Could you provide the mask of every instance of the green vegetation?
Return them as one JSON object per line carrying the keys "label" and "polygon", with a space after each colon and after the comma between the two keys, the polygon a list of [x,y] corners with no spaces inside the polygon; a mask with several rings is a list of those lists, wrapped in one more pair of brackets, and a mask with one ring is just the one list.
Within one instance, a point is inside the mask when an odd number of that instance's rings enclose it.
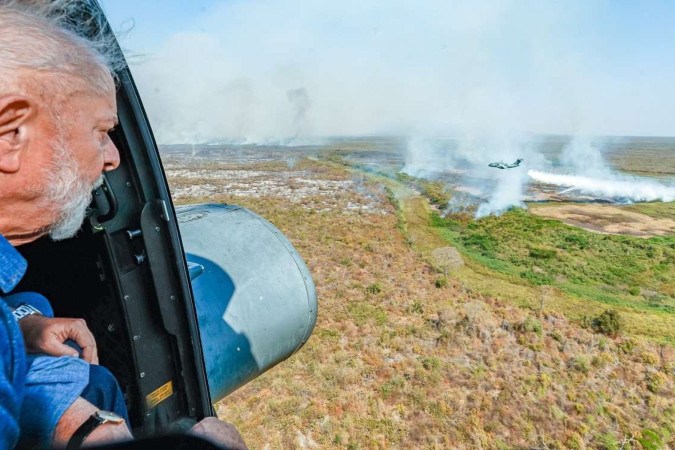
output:
{"label": "green vegetation", "polygon": [[623,322],[618,312],[614,310],[606,310],[592,321],[591,325],[594,330],[600,333],[610,336],[615,336],[619,334],[623,328]]}
{"label": "green vegetation", "polygon": [[403,183],[420,189],[422,195],[428,199],[430,203],[442,209],[446,207],[451,199],[451,195],[447,188],[446,184],[440,181],[432,181],[415,177],[402,173],[398,173],[396,176],[398,181]]}
{"label": "green vegetation", "polygon": [[[288,359],[214,405],[220,417],[237,425],[251,448],[313,448],[358,449],[414,448],[630,448],[660,449],[675,446],[675,408],[671,399],[675,383],[675,347],[654,343],[675,333],[674,315],[665,308],[672,303],[672,264],[661,260],[669,251],[668,240],[606,237],[516,212],[475,222],[465,214],[443,219],[420,193],[382,175],[369,175],[369,180],[351,190],[326,190],[324,195],[293,199],[271,196],[256,197],[228,194],[188,198],[189,202],[209,201],[232,203],[251,208],[281,228],[305,260],[316,284],[320,307],[316,327],[307,344]],[[335,161],[297,162],[318,180],[360,180]],[[460,251],[463,263],[449,271],[433,263],[432,251],[446,248]],[[616,338],[592,330],[594,319],[610,330],[614,320],[605,310],[618,311],[623,330]],[[585,260],[623,270],[623,275],[605,280]],[[662,264],[660,283],[647,283],[652,264]],[[347,205],[376,201],[372,209],[355,211]],[[572,275],[590,280],[588,285],[570,282]],[[624,248],[625,263],[614,253],[602,253]],[[587,328],[576,323],[588,315]],[[286,179],[280,166],[278,180]]]}
{"label": "green vegetation", "polygon": [[[621,328],[616,332],[675,345],[675,236],[648,238],[597,233],[533,214],[521,209],[514,209],[499,217],[488,217],[475,221],[469,210],[442,217],[434,206],[432,190],[424,188],[424,180],[400,174],[392,178],[379,174],[371,179],[386,186],[389,200],[395,207],[400,230],[412,247],[426,255],[430,263],[441,273],[431,253],[436,249],[450,245],[461,252],[466,266],[452,274],[464,284],[479,292],[507,300],[519,306],[539,311],[548,310],[560,312],[596,331],[616,335],[602,325],[593,327],[592,320],[609,309],[621,314]],[[656,202],[621,207],[655,217],[666,217],[675,212],[675,203]],[[599,211],[598,220],[606,220],[605,216]]]}
{"label": "green vegetation", "polygon": [[466,255],[495,271],[533,285],[552,285],[576,297],[593,300],[611,305],[658,313],[674,314],[675,307],[675,237],[655,237],[647,239],[625,236],[602,235],[566,225],[560,222],[532,215],[523,210],[515,209],[499,217],[487,217],[474,222],[463,215],[452,215],[444,219],[435,214],[431,219],[431,225],[442,229],[443,234]]}
{"label": "green vegetation", "polygon": [[434,283],[434,285],[438,288],[442,288],[448,285],[448,278],[445,276],[440,276],[438,277],[437,277]]}
{"label": "green vegetation", "polygon": [[649,429],[642,430],[641,436],[638,440],[640,444],[644,450],[660,450],[666,447],[665,446],[658,433],[654,431]]}

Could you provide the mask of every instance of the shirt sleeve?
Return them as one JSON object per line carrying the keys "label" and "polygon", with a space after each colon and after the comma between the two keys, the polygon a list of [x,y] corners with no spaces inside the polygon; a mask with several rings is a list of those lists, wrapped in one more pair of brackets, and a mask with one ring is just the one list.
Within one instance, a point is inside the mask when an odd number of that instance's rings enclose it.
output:
{"label": "shirt sleeve", "polygon": [[19,329],[11,311],[0,299],[0,338],[0,347],[2,351],[0,358],[0,448],[7,449],[13,448],[17,442],[19,435],[19,419],[24,387],[25,361],[23,343]]}
{"label": "shirt sleeve", "polygon": [[89,364],[84,360],[67,356],[61,357],[42,355],[28,355],[28,370],[26,378],[25,396],[21,411],[20,423],[22,444],[44,448],[50,448],[54,432],[57,424],[66,411],[82,393],[89,381]]}

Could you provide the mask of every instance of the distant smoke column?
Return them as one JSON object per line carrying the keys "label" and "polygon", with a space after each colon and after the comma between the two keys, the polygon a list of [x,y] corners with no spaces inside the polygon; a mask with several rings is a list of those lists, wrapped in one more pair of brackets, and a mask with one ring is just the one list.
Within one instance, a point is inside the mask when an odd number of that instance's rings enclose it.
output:
{"label": "distant smoke column", "polygon": [[401,172],[417,177],[444,171],[453,167],[453,162],[449,150],[436,142],[432,138],[413,137],[408,139],[405,152],[405,165]]}
{"label": "distant smoke column", "polygon": [[306,88],[298,88],[296,89],[291,89],[287,91],[287,97],[295,111],[294,123],[293,124],[295,129],[291,139],[293,140],[297,139],[305,131],[306,125],[306,114],[311,105],[311,103]]}
{"label": "distant smoke column", "polygon": [[572,141],[563,148],[561,159],[561,163],[567,167],[571,167],[575,174],[594,176],[608,175],[610,171],[598,145],[591,142],[589,138],[585,136],[575,136]]}
{"label": "distant smoke column", "polygon": [[480,205],[477,210],[475,216],[477,218],[485,217],[492,214],[496,215],[500,215],[513,207],[526,207],[523,202],[524,188],[528,178],[527,173],[523,170],[514,169],[512,170],[500,171],[494,191],[487,202]]}

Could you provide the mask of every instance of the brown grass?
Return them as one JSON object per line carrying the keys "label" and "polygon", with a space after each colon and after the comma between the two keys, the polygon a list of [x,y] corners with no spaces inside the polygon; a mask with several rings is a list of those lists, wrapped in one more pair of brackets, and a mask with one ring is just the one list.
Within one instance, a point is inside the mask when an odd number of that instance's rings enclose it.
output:
{"label": "brown grass", "polygon": [[566,204],[564,205],[531,205],[530,210],[533,214],[559,220],[571,225],[580,227],[591,231],[609,234],[622,234],[643,237],[671,235],[675,234],[675,219],[664,217],[660,218],[652,217],[648,215],[615,206],[594,204],[578,204],[572,205]]}
{"label": "brown grass", "polygon": [[[425,259],[412,240],[429,251],[438,243],[428,236],[402,233],[406,226],[380,186],[362,182],[358,191],[340,192],[330,209],[320,207],[322,199],[304,199],[294,203],[280,197],[249,198],[220,195],[187,201],[213,201],[233,203],[251,208],[278,226],[288,236],[308,264],[318,289],[319,317],[312,337],[299,352],[217,404],[219,417],[235,423],[252,449],[301,448],[467,448],[599,448],[631,438],[639,438],[645,429],[653,430],[672,445],[675,404],[675,354],[672,348],[603,337],[582,329],[556,313],[539,314],[509,305],[469,290],[450,274],[447,286],[436,287],[439,274]],[[342,209],[351,202],[364,202],[377,199],[382,210],[374,213]],[[335,167],[314,162],[317,177],[322,166],[326,174],[335,175]]]}

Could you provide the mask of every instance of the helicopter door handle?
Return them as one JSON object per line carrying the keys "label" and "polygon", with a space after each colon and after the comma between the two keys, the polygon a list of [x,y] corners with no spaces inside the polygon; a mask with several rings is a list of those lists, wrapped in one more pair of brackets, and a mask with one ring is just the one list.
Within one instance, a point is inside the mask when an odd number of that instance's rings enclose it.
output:
{"label": "helicopter door handle", "polygon": [[101,189],[105,197],[108,204],[108,211],[104,214],[97,217],[98,222],[101,223],[111,220],[117,213],[118,209],[118,203],[115,195],[106,176],[103,176],[103,183]]}

